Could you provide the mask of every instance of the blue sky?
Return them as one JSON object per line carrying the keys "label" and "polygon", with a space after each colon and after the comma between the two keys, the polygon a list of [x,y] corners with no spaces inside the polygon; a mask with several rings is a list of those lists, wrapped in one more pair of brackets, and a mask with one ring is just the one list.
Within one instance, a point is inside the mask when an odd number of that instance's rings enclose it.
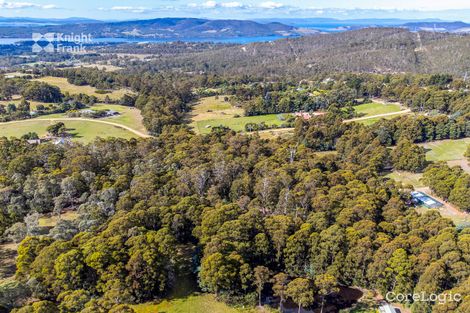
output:
{"label": "blue sky", "polygon": [[270,17],[281,17],[285,18],[308,17],[361,18],[367,17],[372,18],[398,17],[403,18],[440,18],[454,20],[470,20],[470,0],[462,0],[365,0],[298,0],[294,1],[274,0],[270,1],[260,0],[201,0],[160,0],[156,1],[144,0],[125,1],[87,0],[72,1],[68,0],[23,0],[19,1],[5,0],[0,0],[0,16],[13,17],[23,16],[34,17],[53,17],[57,18],[72,17],[85,17],[110,20],[135,19],[141,19],[177,16],[181,17],[234,18],[244,19]]}

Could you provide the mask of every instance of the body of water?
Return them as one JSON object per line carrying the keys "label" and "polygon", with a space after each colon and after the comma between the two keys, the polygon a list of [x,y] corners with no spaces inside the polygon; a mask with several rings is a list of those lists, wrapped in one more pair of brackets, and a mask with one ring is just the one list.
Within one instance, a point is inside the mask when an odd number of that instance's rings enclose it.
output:
{"label": "body of water", "polygon": [[[151,38],[134,38],[130,37],[122,38],[93,38],[91,42],[96,44],[103,43],[149,43],[147,42],[161,43],[178,41],[193,42],[205,42],[228,43],[234,43],[243,44],[255,42],[266,42],[286,38],[285,36],[261,36],[257,37],[241,37],[219,38]],[[9,45],[17,43],[26,42],[31,41],[31,38],[0,38],[0,45]]]}

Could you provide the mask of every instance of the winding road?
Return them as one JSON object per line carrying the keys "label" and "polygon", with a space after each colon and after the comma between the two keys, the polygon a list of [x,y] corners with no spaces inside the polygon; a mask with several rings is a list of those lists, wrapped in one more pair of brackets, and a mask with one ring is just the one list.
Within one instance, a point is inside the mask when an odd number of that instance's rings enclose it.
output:
{"label": "winding road", "polygon": [[[351,122],[366,120],[371,119],[384,117],[398,115],[408,114],[412,112],[410,109],[406,109],[400,111],[388,113],[374,115],[345,120],[343,121],[344,123]],[[282,133],[290,131],[291,131],[295,128],[275,128],[273,129],[269,129],[257,132],[261,134],[266,133]]]}
{"label": "winding road", "polygon": [[[37,119],[31,119],[16,121],[12,121],[8,122],[0,123],[0,125],[4,125],[20,123],[35,122],[39,120],[47,121],[52,122],[81,121],[85,121],[106,124],[121,128],[129,131],[133,133],[142,138],[149,138],[153,136],[137,130],[132,128],[118,123],[107,121],[100,119],[78,118],[39,118]],[[389,116],[405,114],[411,113],[411,109],[402,110],[402,111],[380,114],[376,115],[357,118],[346,120],[343,122],[351,122],[358,121]],[[280,132],[291,130],[294,128],[283,128],[279,129],[275,129],[260,131],[260,133],[273,131]]]}
{"label": "winding road", "polygon": [[366,120],[376,118],[386,117],[389,116],[407,114],[413,112],[409,109],[407,109],[405,110],[395,112],[385,113],[376,115],[368,116],[361,117],[352,119],[345,120],[342,122],[350,122]]}
{"label": "winding road", "polygon": [[39,118],[37,119],[31,119],[16,121],[12,121],[8,122],[0,123],[0,125],[4,125],[20,123],[35,122],[39,120],[47,121],[51,122],[55,122],[78,121],[85,121],[99,123],[106,124],[121,128],[129,131],[135,134],[140,137],[144,138],[148,138],[153,137],[150,135],[121,124],[113,122],[106,121],[98,119],[78,118]]}

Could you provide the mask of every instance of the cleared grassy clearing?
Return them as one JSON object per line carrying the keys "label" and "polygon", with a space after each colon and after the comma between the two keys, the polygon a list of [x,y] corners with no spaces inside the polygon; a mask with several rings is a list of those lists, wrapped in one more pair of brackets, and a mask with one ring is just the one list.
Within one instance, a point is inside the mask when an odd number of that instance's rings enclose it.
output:
{"label": "cleared grassy clearing", "polygon": [[391,173],[386,175],[386,177],[387,177],[403,184],[404,185],[411,185],[415,187],[416,188],[424,187],[424,184],[419,180],[423,177],[422,173],[416,173],[401,171],[395,171]]}
{"label": "cleared grassy clearing", "polygon": [[281,128],[277,129],[273,129],[260,131],[258,133],[261,139],[274,139],[279,137],[284,138],[288,138],[293,136],[294,132],[294,128]]}
{"label": "cleared grassy clearing", "polygon": [[[268,125],[275,125],[279,126],[285,123],[275,114],[271,114],[249,117],[234,117],[243,115],[243,109],[234,107],[228,102],[224,102],[224,96],[202,98],[193,108],[191,113],[192,127],[200,134],[209,133],[212,127],[219,126],[225,126],[237,131],[243,131],[247,123],[259,123],[264,122]],[[397,115],[406,113],[399,104],[393,103],[388,104],[373,102],[360,105],[354,107],[357,113],[361,114],[362,119],[357,121],[366,125],[370,125],[383,118],[391,119]],[[262,138],[271,139],[281,136],[290,135],[292,131],[288,129],[280,130],[267,130],[259,132]],[[376,116],[378,115],[387,115],[385,116]]]}
{"label": "cleared grassy clearing", "polygon": [[458,214],[444,206],[444,207],[437,209],[429,209],[425,207],[417,207],[416,209],[418,213],[423,214],[428,211],[433,210],[439,212],[442,217],[450,219],[457,227],[470,227],[470,215],[464,213]]}
{"label": "cleared grassy clearing", "polygon": [[62,119],[53,121],[42,119],[30,119],[32,120],[27,120],[4,124],[0,124],[0,136],[11,137],[20,137],[29,132],[36,132],[39,136],[43,136],[47,133],[46,128],[50,125],[59,122],[59,121],[64,122],[70,133],[74,136],[72,140],[84,143],[90,142],[97,137],[105,138],[110,137],[125,138],[123,139],[137,138],[137,135],[123,128],[99,122],[100,121],[82,121]]}
{"label": "cleared grassy clearing", "polygon": [[267,125],[275,125],[280,126],[286,122],[279,117],[283,116],[287,116],[282,114],[268,114],[270,115],[251,116],[247,117],[231,118],[214,119],[210,120],[199,121],[195,123],[197,131],[201,134],[210,133],[212,127],[223,126],[227,127],[236,131],[245,131],[245,125],[249,123],[254,123],[258,124],[263,122]]}
{"label": "cleared grassy clearing", "polygon": [[12,78],[19,77],[30,76],[31,74],[24,73],[18,72],[9,72],[11,73],[6,73],[3,75],[7,78]]}
{"label": "cleared grassy clearing", "polygon": [[445,205],[440,208],[434,209],[430,209],[423,206],[417,207],[416,208],[417,211],[422,214],[430,210],[434,210],[440,213],[442,217],[451,219],[454,223],[458,227],[470,226],[470,214],[464,212],[447,202],[433,194],[431,190],[423,184],[420,180],[422,177],[422,173],[415,173],[399,171],[395,171],[385,176],[405,185],[412,185],[415,190],[421,191],[432,196]]}
{"label": "cleared grassy clearing", "polygon": [[[437,196],[431,191],[429,187],[424,187],[422,188],[417,188],[417,190],[429,194],[437,200],[444,204],[444,206],[433,210],[438,211],[442,217],[451,219],[457,227],[470,227],[470,214],[461,210],[457,207],[441,198]],[[428,211],[429,209],[424,207],[420,207],[416,210],[421,213]]]}
{"label": "cleared grassy clearing", "polygon": [[[446,140],[422,144],[427,150],[426,155],[427,161],[446,161],[450,166],[454,166],[458,165],[468,172],[469,169],[468,164],[464,154],[470,142],[470,138],[464,138],[466,139],[454,140]],[[413,185],[415,189],[431,195],[444,204],[444,206],[435,210],[439,212],[443,217],[451,219],[457,227],[470,227],[470,214],[463,212],[453,205],[434,195],[431,190],[420,181],[422,174],[418,173],[396,171],[385,176],[400,182],[401,182],[405,185]],[[423,213],[431,209],[423,207],[418,207],[416,211]]]}
{"label": "cleared grassy clearing", "polygon": [[123,69],[122,67],[106,64],[83,64],[79,66],[76,66],[76,68],[82,68],[80,67],[87,68],[98,68],[99,70],[103,70],[109,72],[117,71]]}
{"label": "cleared grassy clearing", "polygon": [[[4,101],[0,101],[0,104],[3,105],[7,106],[9,104],[15,104],[17,107],[21,102],[21,97],[17,98],[16,97],[12,100]],[[47,103],[35,101],[32,101],[28,100],[28,101],[30,104],[31,111],[36,109],[39,104],[43,105],[46,107],[52,104],[53,103]]]}
{"label": "cleared grassy clearing", "polygon": [[[58,218],[57,216],[44,216],[39,219],[39,226],[44,227],[53,227],[57,224]],[[78,216],[77,212],[73,211],[67,211],[69,212],[62,213],[60,218],[63,220],[67,220],[70,221],[75,220]]]}
{"label": "cleared grassy clearing", "polygon": [[191,115],[191,120],[194,122],[207,120],[222,119],[228,119],[232,118],[237,115],[243,116],[244,112],[242,108],[233,107],[230,103],[223,100],[224,96],[215,96],[211,97],[202,98],[193,108]]}
{"label": "cleared grassy clearing", "polygon": [[470,138],[463,138],[465,139],[453,140],[445,140],[426,143],[421,145],[427,150],[426,156],[428,161],[445,161],[460,160],[465,159],[464,154],[467,148],[470,143]]}
{"label": "cleared grassy clearing", "polygon": [[367,116],[372,116],[382,114],[397,112],[401,111],[401,109],[400,105],[396,104],[385,104],[374,102],[370,103],[368,103],[355,106],[354,107],[356,113],[360,114],[366,117]]}
{"label": "cleared grassy clearing", "polygon": [[[143,133],[147,133],[142,121],[143,119],[139,110],[135,108],[120,105],[110,104],[96,104],[89,109],[96,110],[112,110],[120,113],[120,115],[98,119],[100,120],[112,122],[127,126]],[[36,119],[43,119],[60,118],[67,119],[66,113],[62,113],[58,114],[55,114],[40,116]]]}
{"label": "cleared grassy clearing", "polygon": [[154,313],[158,312],[173,313],[207,313],[211,312],[216,313],[262,313],[275,312],[274,310],[253,308],[247,309],[230,307],[224,303],[217,301],[214,295],[210,294],[203,294],[199,295],[192,295],[185,298],[170,300],[165,300],[158,304],[142,304],[133,306],[133,309],[138,313]]}
{"label": "cleared grassy clearing", "polygon": [[[459,165],[466,170],[468,170],[468,160],[463,156],[470,142],[470,138],[463,138],[465,139],[453,140],[445,140],[432,142],[421,144],[426,150],[426,159],[429,161],[446,161],[451,166]],[[410,184],[417,188],[421,188],[425,186],[420,181],[422,174],[420,173],[414,173],[402,171],[395,171],[385,176],[405,184]]]}
{"label": "cleared grassy clearing", "polygon": [[45,82],[51,85],[55,85],[61,89],[62,93],[68,92],[71,94],[77,94],[81,93],[97,97],[100,101],[104,101],[107,95],[111,100],[118,100],[122,98],[126,94],[133,93],[129,90],[123,89],[116,90],[112,90],[110,93],[104,94],[95,93],[97,89],[91,86],[77,86],[69,83],[66,78],[58,77],[47,76],[40,78],[34,80]]}
{"label": "cleared grassy clearing", "polygon": [[224,101],[224,96],[204,97],[194,106],[190,116],[192,122],[190,125],[195,129],[197,133],[202,134],[210,133],[213,127],[222,126],[228,127],[236,131],[245,131],[245,125],[249,123],[254,123],[258,124],[262,122],[266,123],[266,125],[281,125],[285,122],[282,117],[287,115],[283,114],[270,114],[266,115],[243,117],[244,110],[240,108],[234,107],[228,102]]}

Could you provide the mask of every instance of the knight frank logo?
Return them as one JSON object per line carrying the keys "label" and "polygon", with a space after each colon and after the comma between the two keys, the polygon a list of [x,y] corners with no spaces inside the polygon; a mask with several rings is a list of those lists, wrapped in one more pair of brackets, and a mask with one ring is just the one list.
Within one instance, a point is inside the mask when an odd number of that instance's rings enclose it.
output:
{"label": "knight frank logo", "polygon": [[32,51],[34,53],[39,53],[43,52],[48,53],[81,53],[86,52],[85,44],[89,44],[92,43],[92,38],[91,34],[79,34],[47,33],[43,34],[39,33],[32,33],[32,38],[33,42]]}

